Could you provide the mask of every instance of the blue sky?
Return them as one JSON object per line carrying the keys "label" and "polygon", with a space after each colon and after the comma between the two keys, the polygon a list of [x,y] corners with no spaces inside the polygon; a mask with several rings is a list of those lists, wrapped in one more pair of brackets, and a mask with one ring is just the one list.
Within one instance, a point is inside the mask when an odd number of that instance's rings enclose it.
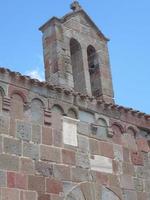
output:
{"label": "blue sky", "polygon": [[[150,0],[127,0],[123,1],[117,0],[80,0],[79,2],[103,33],[110,39],[109,46],[110,57],[115,95],[116,103],[123,106],[130,107],[150,114],[150,89],[149,85],[150,75]],[[52,16],[56,16],[60,17],[70,11],[69,6],[72,1],[70,0],[24,0],[0,0],[0,66],[7,67],[14,71],[18,71],[24,74],[28,74],[40,77],[44,76],[44,71],[42,49],[42,43],[41,34],[37,29]]]}

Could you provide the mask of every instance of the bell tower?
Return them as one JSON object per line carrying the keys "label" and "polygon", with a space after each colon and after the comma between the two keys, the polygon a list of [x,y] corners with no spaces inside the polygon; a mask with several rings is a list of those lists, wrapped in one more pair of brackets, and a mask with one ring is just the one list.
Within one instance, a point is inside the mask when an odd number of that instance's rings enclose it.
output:
{"label": "bell tower", "polygon": [[76,0],[71,5],[72,12],[68,13],[64,17],[60,18],[54,17],[45,23],[40,29],[43,34],[43,49],[46,81],[56,85],[60,85],[64,87],[72,89],[78,92],[92,96],[110,103],[114,102],[114,98],[112,82],[111,72],[110,68],[109,57],[107,44],[108,40],[86,13],[82,8]]}

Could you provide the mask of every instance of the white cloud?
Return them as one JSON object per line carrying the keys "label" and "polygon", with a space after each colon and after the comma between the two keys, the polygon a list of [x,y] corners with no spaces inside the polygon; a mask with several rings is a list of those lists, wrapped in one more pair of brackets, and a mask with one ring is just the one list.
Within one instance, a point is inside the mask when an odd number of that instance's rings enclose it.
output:
{"label": "white cloud", "polygon": [[[43,60],[43,56],[42,54],[39,54],[35,55],[36,60],[35,61],[32,68],[27,68],[30,69],[25,72],[26,75],[32,77],[30,78],[38,79],[40,81],[45,81],[45,78],[43,66],[44,61]],[[35,66],[37,67],[34,67]]]}
{"label": "white cloud", "polygon": [[40,81],[44,81],[45,79],[44,80],[44,75],[43,71],[38,68],[34,69],[32,69],[28,71],[25,73],[26,75],[32,77],[30,78],[38,79]]}

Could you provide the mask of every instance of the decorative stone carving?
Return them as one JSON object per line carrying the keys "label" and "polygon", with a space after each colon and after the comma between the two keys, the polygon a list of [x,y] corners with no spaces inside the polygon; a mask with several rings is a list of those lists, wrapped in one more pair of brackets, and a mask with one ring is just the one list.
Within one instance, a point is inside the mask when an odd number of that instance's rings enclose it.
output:
{"label": "decorative stone carving", "polygon": [[51,125],[51,112],[48,110],[44,110],[44,123],[47,125]]}
{"label": "decorative stone carving", "polygon": [[11,100],[10,98],[5,96],[3,99],[3,110],[8,111],[10,110]]}

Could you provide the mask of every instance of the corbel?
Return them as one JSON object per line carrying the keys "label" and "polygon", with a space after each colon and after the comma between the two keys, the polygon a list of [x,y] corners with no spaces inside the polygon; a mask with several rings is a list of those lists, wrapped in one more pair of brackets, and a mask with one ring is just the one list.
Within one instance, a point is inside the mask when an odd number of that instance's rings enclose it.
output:
{"label": "corbel", "polygon": [[44,124],[47,125],[51,125],[51,111],[46,109],[44,111]]}
{"label": "corbel", "polygon": [[8,111],[10,111],[11,99],[10,97],[4,96],[3,101],[3,110]]}

